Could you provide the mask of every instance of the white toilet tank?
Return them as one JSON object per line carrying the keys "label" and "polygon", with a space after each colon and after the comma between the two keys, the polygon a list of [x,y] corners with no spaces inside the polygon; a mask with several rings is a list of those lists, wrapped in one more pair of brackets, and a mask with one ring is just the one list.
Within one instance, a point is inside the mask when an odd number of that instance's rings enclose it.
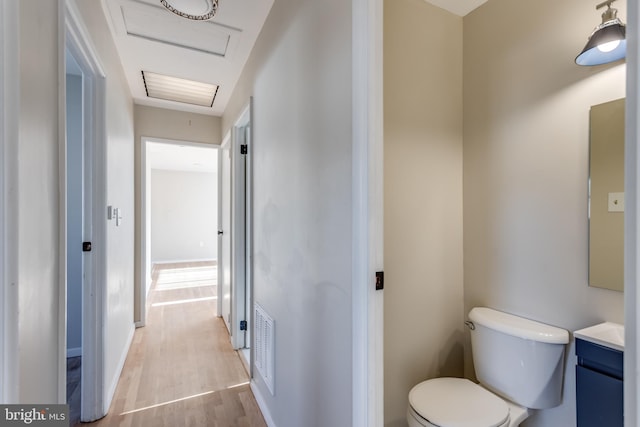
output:
{"label": "white toilet tank", "polygon": [[561,403],[564,367],[564,353],[566,345],[569,341],[569,335],[566,330],[484,307],[477,307],[470,310],[472,352],[476,375],[480,383],[488,389],[519,405],[534,409],[542,409],[557,406]]}

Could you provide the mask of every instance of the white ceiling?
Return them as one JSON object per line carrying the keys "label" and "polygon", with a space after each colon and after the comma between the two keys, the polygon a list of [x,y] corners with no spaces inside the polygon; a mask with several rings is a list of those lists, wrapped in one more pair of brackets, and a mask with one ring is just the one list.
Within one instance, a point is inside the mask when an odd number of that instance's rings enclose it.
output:
{"label": "white ceiling", "polygon": [[486,2],[488,0],[425,0],[427,2],[460,16],[464,16],[477,8]]}
{"label": "white ceiling", "polygon": [[[164,8],[158,0],[103,0],[103,5],[134,101],[138,104],[218,116],[222,115],[247,59],[270,10],[274,0],[220,0],[217,14],[209,21],[193,21],[176,15]],[[141,73],[143,70],[176,77],[220,85],[212,107],[201,107],[147,97]]]}
{"label": "white ceiling", "polygon": [[[158,0],[101,0],[107,17],[134,101],[137,104],[218,116],[223,114],[232,92],[274,1],[270,0],[220,0],[217,14],[209,21],[192,21],[178,16],[165,9]],[[142,76],[142,70],[191,80],[220,85],[212,107],[202,107],[147,97]],[[425,0],[454,14],[464,16],[488,0]],[[202,0],[180,0],[176,5],[193,3],[195,8],[202,6]]]}

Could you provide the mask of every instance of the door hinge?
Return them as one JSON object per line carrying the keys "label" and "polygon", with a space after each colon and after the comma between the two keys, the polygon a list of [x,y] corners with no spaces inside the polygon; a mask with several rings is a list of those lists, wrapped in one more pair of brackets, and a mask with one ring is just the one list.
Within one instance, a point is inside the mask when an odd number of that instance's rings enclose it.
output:
{"label": "door hinge", "polygon": [[248,154],[248,145],[246,144],[242,144],[240,147],[240,153],[245,155]]}
{"label": "door hinge", "polygon": [[376,278],[375,289],[378,290],[383,290],[384,288],[384,272],[382,271],[378,271],[380,272],[376,272]]}
{"label": "door hinge", "polygon": [[247,322],[246,320],[242,320],[241,322],[240,320],[240,330],[242,331],[246,331],[247,329]]}

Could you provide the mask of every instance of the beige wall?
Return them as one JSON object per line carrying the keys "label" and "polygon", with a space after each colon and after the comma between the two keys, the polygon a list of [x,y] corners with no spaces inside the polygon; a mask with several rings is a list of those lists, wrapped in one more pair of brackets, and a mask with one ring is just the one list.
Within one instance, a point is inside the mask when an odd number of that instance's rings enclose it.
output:
{"label": "beige wall", "polygon": [[220,144],[221,140],[221,117],[171,110],[139,105],[135,105],[135,120],[136,140],[138,145],[142,136],[203,143],[216,144]]}
{"label": "beige wall", "polygon": [[142,207],[141,202],[142,195],[140,191],[141,179],[142,137],[148,137],[172,140],[204,143],[216,145],[221,144],[221,117],[171,110],[139,105],[135,105],[134,109],[135,131],[135,259],[135,292],[134,317],[136,321],[140,321],[139,304],[138,299],[141,282],[141,266],[143,262],[140,258],[141,248],[140,230],[142,225],[141,212]]}
{"label": "beige wall", "polygon": [[462,192],[462,18],[435,7],[422,0],[396,0],[385,2],[384,17],[384,164],[384,250],[386,283],[384,299],[384,374],[385,426],[405,426],[409,389],[423,380],[444,375],[463,376],[463,362]]}
{"label": "beige wall", "polygon": [[[623,97],[625,89],[625,66],[618,64],[595,67],[577,67],[573,61],[599,17],[593,6],[580,0],[555,1],[491,0],[464,19],[464,289],[465,312],[474,306],[484,305],[559,326],[571,331],[605,320],[623,323],[623,294],[587,286],[588,256],[587,190],[589,109],[592,105]],[[574,347],[572,342],[568,349],[563,403],[560,407],[534,414],[523,426],[575,426],[575,364]],[[472,375],[469,347],[465,352],[467,375]],[[626,18],[625,3],[619,1],[620,17]]]}

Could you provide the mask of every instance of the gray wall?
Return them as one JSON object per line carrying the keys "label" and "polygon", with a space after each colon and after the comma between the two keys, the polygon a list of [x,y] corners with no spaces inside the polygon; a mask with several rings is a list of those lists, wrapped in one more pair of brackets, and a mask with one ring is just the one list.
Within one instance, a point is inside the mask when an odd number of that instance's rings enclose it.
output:
{"label": "gray wall", "polygon": [[[578,68],[573,61],[600,18],[593,5],[579,0],[555,1],[491,0],[464,18],[464,284],[465,312],[474,306],[487,306],[555,325],[571,331],[606,320],[623,323],[623,293],[588,287],[587,216],[589,106],[623,97],[625,90],[625,64]],[[557,408],[536,413],[523,424],[528,427],[575,426],[575,358],[573,341],[567,350],[563,404]],[[466,374],[472,376],[470,352],[467,346]],[[617,2],[621,17],[626,19],[625,2]]]}
{"label": "gray wall", "polygon": [[66,78],[67,104],[67,244],[67,356],[81,356],[82,344],[82,266],[83,216],[83,164],[82,105],[82,76],[67,74]]}
{"label": "gray wall", "polygon": [[423,380],[439,376],[463,376],[463,364],[462,179],[462,19],[422,0],[395,0],[385,2],[384,17],[384,250],[386,287],[384,298],[384,392],[386,426],[406,426],[406,413],[410,388]]}
{"label": "gray wall", "polygon": [[[65,30],[58,25],[58,2],[20,1],[20,106],[18,159],[18,211],[19,349],[19,399],[23,402],[56,402],[65,398],[59,393],[63,378],[65,348],[60,348],[59,326],[65,316],[59,312],[59,298],[64,297],[60,261],[61,241],[59,232],[62,221],[60,209],[59,102],[59,61],[63,61],[58,44],[59,36]],[[107,75],[107,150],[108,200],[129,215],[133,214],[133,107],[102,10],[94,1],[77,0],[80,10]],[[133,328],[132,316],[133,310],[133,216],[119,229],[110,228],[107,235],[108,265],[106,318],[105,323],[105,391],[108,396],[119,376],[118,368],[124,360]]]}
{"label": "gray wall", "polygon": [[133,316],[134,258],[134,140],[133,104],[129,90],[109,28],[101,7],[93,0],[76,0],[80,13],[105,73],[106,95],[105,105],[106,111],[106,130],[107,204],[121,209],[122,221],[119,227],[114,220],[107,222],[107,272],[105,316],[105,349],[104,353],[105,371],[104,392],[107,406],[115,390],[134,330]]}
{"label": "gray wall", "polygon": [[58,26],[58,3],[35,0],[23,0],[19,4],[20,76],[19,136],[17,171],[18,217],[19,345],[19,402],[58,402],[59,367],[65,362],[60,359],[66,352],[57,345],[59,340],[60,238],[59,234],[60,216],[59,191],[60,187],[59,154],[58,90],[59,82],[58,55],[58,36],[61,30]]}
{"label": "gray wall", "polygon": [[216,173],[208,173],[151,169],[151,262],[217,260],[217,229],[218,203],[217,199],[218,181]]}
{"label": "gray wall", "polygon": [[269,414],[277,427],[299,427],[350,426],[352,418],[352,395],[351,224],[352,210],[351,197],[352,103],[351,1],[277,0],[274,5],[223,118],[223,131],[229,129],[253,94],[254,235],[255,299],[275,320],[275,393],[273,397],[259,377],[254,379],[258,395],[263,398]]}

